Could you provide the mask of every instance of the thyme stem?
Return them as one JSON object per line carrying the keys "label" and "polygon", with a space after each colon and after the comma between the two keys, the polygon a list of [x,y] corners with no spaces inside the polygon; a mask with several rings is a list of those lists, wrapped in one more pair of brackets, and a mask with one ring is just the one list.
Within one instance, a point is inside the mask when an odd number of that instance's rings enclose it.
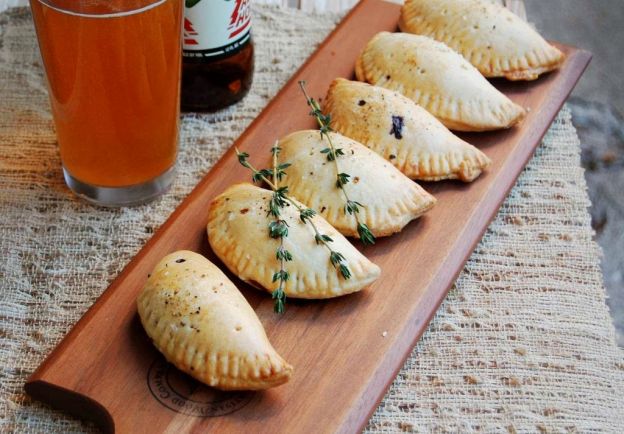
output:
{"label": "thyme stem", "polygon": [[[284,249],[284,233],[279,234],[280,244],[276,253],[276,257],[280,262],[280,271],[273,276],[273,281],[279,280],[278,288],[271,294],[274,300],[274,311],[279,314],[283,314],[286,298],[284,290],[284,284],[289,279],[290,275],[285,268],[285,262],[292,259],[291,253]],[[272,149],[273,163],[272,169],[274,185],[273,192],[274,196],[279,190],[278,161],[278,156],[279,150],[278,143],[277,141]],[[275,216],[276,223],[279,224],[280,216]]]}
{"label": "thyme stem", "polygon": [[248,168],[255,174],[259,174],[259,178],[267,184],[274,192],[278,189],[276,185],[272,182],[260,171],[255,168],[252,164],[248,162],[246,154],[239,151],[238,148],[234,148],[236,153],[239,158],[239,162],[241,160],[241,156],[245,156],[244,159],[244,164],[242,161],[241,163],[244,167]]}
{"label": "thyme stem", "polygon": [[365,244],[374,244],[376,239],[366,224],[362,222],[359,216],[360,207],[365,207],[361,203],[351,200],[346,190],[345,186],[349,181],[350,175],[341,171],[338,162],[338,157],[344,155],[344,153],[341,148],[336,148],[333,143],[330,133],[333,131],[330,125],[331,117],[323,114],[317,101],[310,97],[307,92],[305,86],[305,81],[298,81],[308,105],[312,110],[311,115],[315,118],[319,126],[321,138],[325,137],[329,145],[329,149],[323,149],[322,153],[327,154],[327,160],[333,161],[336,172],[336,187],[340,189],[345,199],[345,205],[343,211],[346,214],[353,215],[356,221],[358,234],[361,240]]}
{"label": "thyme stem", "polygon": [[[317,242],[325,246],[330,252],[334,252],[332,248],[328,244],[328,242],[323,239],[323,235],[318,229],[315,223],[310,219],[305,219],[308,221],[305,223],[309,222],[315,233],[315,240],[319,240]],[[298,204],[291,198],[287,196],[284,198],[290,203],[301,213],[306,210]]]}
{"label": "thyme stem", "polygon": [[[275,234],[275,238],[281,238],[281,243],[276,256],[280,259],[291,260],[292,256],[283,247],[283,237],[287,235],[287,226],[284,220],[280,219],[279,208],[283,207],[284,200],[290,203],[298,210],[301,222],[305,224],[310,223],[315,235],[315,242],[327,248],[330,254],[330,262],[340,273],[345,280],[351,278],[351,273],[344,257],[340,252],[332,249],[329,243],[334,241],[328,235],[321,233],[311,218],[317,213],[309,208],[304,208],[287,194],[287,187],[280,187],[279,182],[288,164],[278,164],[278,157],[280,150],[277,141],[271,151],[273,156],[272,160],[273,164],[272,170],[257,170],[248,160],[249,154],[240,152],[236,147],[236,151],[240,164],[252,171],[254,181],[264,181],[273,191],[273,196],[269,205],[269,215],[275,216],[275,221],[269,225],[271,234]],[[288,273],[281,267],[280,274],[284,279],[274,294],[276,301],[276,311],[278,311],[278,303],[280,299],[285,300],[283,292],[283,284],[289,277]],[[286,258],[280,258],[281,253],[285,253]],[[275,274],[274,281],[278,280]]]}
{"label": "thyme stem", "polygon": [[284,285],[289,277],[289,273],[286,271],[285,266],[286,257],[283,253],[288,253],[284,248],[284,241],[283,237],[280,237],[280,245],[275,255],[279,258],[280,264],[280,271],[273,276],[273,281],[278,280],[279,282],[278,287],[272,294],[273,299],[275,299],[274,306],[274,311],[279,314],[283,313],[285,309],[285,305],[286,297],[284,290]]}

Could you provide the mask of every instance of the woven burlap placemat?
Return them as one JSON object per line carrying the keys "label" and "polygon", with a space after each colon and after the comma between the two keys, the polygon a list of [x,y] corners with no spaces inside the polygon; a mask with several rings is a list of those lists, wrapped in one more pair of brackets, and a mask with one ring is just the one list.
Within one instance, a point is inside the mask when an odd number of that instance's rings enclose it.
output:
{"label": "woven burlap placemat", "polygon": [[[592,239],[584,177],[579,165],[579,143],[568,112],[564,109],[521,177],[428,330],[401,371],[367,428],[371,432],[536,432],[619,432],[624,425],[624,360],[616,345],[599,270],[599,251]],[[115,210],[95,208],[72,197],[64,184],[31,17],[27,9],[13,9],[0,15],[0,257],[0,430],[4,432],[90,432],[93,428],[31,400],[23,391],[24,381],[194,186],[338,21],[338,15],[311,15],[298,11],[258,7],[254,8],[257,67],[252,92],[242,103],[214,115],[184,115],[178,175],[170,194],[147,206]]]}

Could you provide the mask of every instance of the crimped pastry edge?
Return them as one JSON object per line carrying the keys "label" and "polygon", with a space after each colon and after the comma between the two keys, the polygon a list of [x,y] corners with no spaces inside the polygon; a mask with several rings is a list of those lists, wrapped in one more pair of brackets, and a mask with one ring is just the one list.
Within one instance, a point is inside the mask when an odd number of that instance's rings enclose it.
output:
{"label": "crimped pastry edge", "polygon": [[[201,349],[193,345],[177,333],[167,333],[167,322],[159,320],[150,303],[151,299],[141,293],[137,305],[141,322],[146,332],[155,346],[164,357],[177,368],[207,385],[223,390],[261,390],[280,385],[288,381],[294,369],[276,353],[274,358],[269,354],[254,354],[254,362],[265,361],[261,368],[256,368],[248,359],[229,353],[210,352],[209,348]],[[188,354],[192,354],[189,361]],[[221,368],[219,373],[219,363]]]}
{"label": "crimped pastry edge", "polygon": [[[215,204],[233,188],[242,184],[235,184],[213,199],[209,206],[207,230],[209,242],[213,250],[230,271],[235,274],[242,280],[258,288],[270,292],[273,274],[276,270],[271,270],[262,262],[252,256],[246,257],[244,248],[238,245],[232,238],[223,236],[215,228],[226,217],[217,213]],[[336,278],[340,283],[340,292],[332,292],[331,282],[314,272],[303,276],[295,272],[290,272],[290,279],[286,282],[284,290],[288,297],[306,299],[322,299],[333,298],[361,291],[366,288],[378,278],[381,272],[380,268],[361,254],[361,260],[354,263],[350,261],[348,265],[352,275],[347,281],[339,277],[336,270],[329,270],[336,273]],[[310,292],[309,286],[316,286],[316,290]]]}
{"label": "crimped pastry edge", "polygon": [[[369,41],[356,60],[355,71],[357,80],[365,82],[401,93],[434,115],[448,128],[456,131],[475,132],[496,130],[509,128],[519,123],[526,115],[526,110],[501,94],[505,99],[499,107],[493,108],[484,100],[472,100],[467,103],[450,96],[444,99],[439,95],[435,95],[429,92],[417,91],[413,94],[405,90],[404,84],[392,78],[388,79],[383,71],[377,70],[372,59],[368,60],[367,50],[376,38],[387,32],[380,32]],[[478,120],[471,114],[478,113],[482,116],[487,114],[487,119]],[[454,116],[450,114],[459,114]]]}
{"label": "crimped pastry edge", "polygon": [[444,43],[464,57],[486,77],[495,78],[503,77],[511,81],[529,81],[536,80],[541,74],[559,69],[565,60],[566,55],[556,47],[546,41],[549,50],[539,50],[535,49],[521,57],[503,58],[490,58],[489,62],[481,62],[482,58],[486,57],[489,53],[484,50],[467,50],[455,46],[453,36],[444,29],[434,29],[432,24],[428,23],[424,17],[420,23],[413,24],[419,28],[413,29],[411,21],[418,19],[420,16],[416,10],[410,8],[411,3],[407,0],[402,7],[398,25],[402,32],[424,35]]}
{"label": "crimped pastry edge", "polygon": [[[376,143],[361,141],[351,124],[339,121],[336,117],[332,115],[332,128],[338,132],[359,142],[376,152],[402,172],[407,177],[414,180],[427,181],[436,181],[458,179],[464,182],[473,182],[491,164],[491,160],[481,151],[472,145],[464,142],[460,152],[452,153],[450,160],[447,153],[440,153],[425,155],[417,155],[401,156],[398,152],[393,152],[388,148],[385,153],[380,153]],[[335,79],[330,85],[324,104],[324,109],[330,113],[334,113],[334,102],[336,89],[341,85],[341,80],[348,81],[343,79]],[[395,158],[390,158],[391,153]],[[446,170],[441,169],[448,166]]]}

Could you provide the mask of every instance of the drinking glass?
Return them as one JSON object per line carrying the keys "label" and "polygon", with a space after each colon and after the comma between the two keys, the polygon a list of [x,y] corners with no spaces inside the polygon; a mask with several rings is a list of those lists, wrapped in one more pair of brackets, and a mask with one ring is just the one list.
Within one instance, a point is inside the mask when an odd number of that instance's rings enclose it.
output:
{"label": "drinking glass", "polygon": [[181,49],[182,0],[30,0],[36,30],[47,79],[49,94],[66,184],[79,196],[101,205],[114,206],[132,205],[149,201],[166,191],[173,180],[178,141]]}

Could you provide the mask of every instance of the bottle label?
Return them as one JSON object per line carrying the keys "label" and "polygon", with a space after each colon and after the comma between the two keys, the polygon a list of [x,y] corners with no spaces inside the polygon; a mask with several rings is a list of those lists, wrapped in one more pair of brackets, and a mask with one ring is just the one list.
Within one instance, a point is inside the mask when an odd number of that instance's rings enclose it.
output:
{"label": "bottle label", "polygon": [[251,21],[250,0],[185,0],[184,36],[183,41],[183,56],[188,59],[197,58],[214,58],[232,54],[242,48],[250,38]]}

